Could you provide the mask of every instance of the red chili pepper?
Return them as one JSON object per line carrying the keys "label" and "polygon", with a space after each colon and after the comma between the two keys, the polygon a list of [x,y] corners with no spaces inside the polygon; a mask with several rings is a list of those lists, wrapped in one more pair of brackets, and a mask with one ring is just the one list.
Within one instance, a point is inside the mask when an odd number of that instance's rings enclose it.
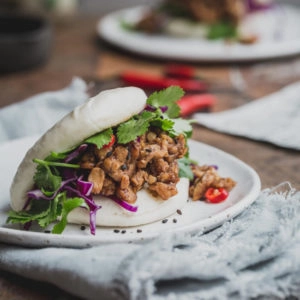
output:
{"label": "red chili pepper", "polygon": [[180,108],[180,112],[181,116],[187,116],[197,111],[212,107],[215,103],[216,101],[216,97],[210,94],[195,94],[193,95],[188,95],[181,98],[177,103],[178,104]]}
{"label": "red chili pepper", "polygon": [[180,64],[170,64],[166,66],[164,72],[166,76],[176,78],[187,78],[194,79],[196,76],[196,72],[194,67],[188,65]]}
{"label": "red chili pepper", "polygon": [[208,90],[208,84],[205,82],[197,79],[175,78],[170,78],[162,76],[145,73],[134,71],[125,71],[120,75],[121,79],[125,85],[129,85],[136,86],[141,88],[158,89],[162,89],[166,88],[170,86],[179,86],[187,92],[189,91],[198,92],[203,92]]}
{"label": "red chili pepper", "polygon": [[205,198],[206,198],[208,202],[213,203],[219,203],[223,201],[227,198],[229,194],[227,190],[223,188],[208,188],[205,194]]}
{"label": "red chili pepper", "polygon": [[116,139],[114,134],[113,136],[112,134],[110,142],[102,147],[107,148],[108,148],[112,146],[115,142]]}

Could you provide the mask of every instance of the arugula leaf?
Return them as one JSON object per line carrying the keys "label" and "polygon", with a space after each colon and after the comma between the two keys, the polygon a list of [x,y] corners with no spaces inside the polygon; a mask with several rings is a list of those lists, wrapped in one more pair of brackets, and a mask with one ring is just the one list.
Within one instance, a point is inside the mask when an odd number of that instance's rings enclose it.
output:
{"label": "arugula leaf", "polygon": [[180,108],[177,103],[178,100],[183,97],[184,93],[183,89],[178,86],[172,86],[160,91],[152,93],[148,98],[147,100],[147,104],[154,106],[158,108],[162,106],[168,106],[168,111],[167,109],[166,113],[169,118],[176,118],[179,116],[180,112]]}
{"label": "arugula leaf", "polygon": [[131,141],[144,134],[148,129],[150,125],[150,121],[157,117],[156,116],[155,113],[147,111],[143,111],[140,115],[138,115],[134,118],[132,118],[125,122],[119,125],[117,129],[117,134],[118,142],[121,144],[125,144]]}
{"label": "arugula leaf", "polygon": [[109,128],[105,130],[90,137],[83,142],[86,143],[94,144],[96,145],[98,149],[100,149],[105,145],[109,143],[113,134],[113,132],[112,128]]}
{"label": "arugula leaf", "polygon": [[69,198],[64,200],[62,206],[61,220],[53,227],[52,232],[52,233],[57,234],[61,234],[64,230],[67,224],[67,217],[70,212],[74,209],[81,206],[85,206],[87,209],[88,207],[83,198],[76,197],[74,198]]}

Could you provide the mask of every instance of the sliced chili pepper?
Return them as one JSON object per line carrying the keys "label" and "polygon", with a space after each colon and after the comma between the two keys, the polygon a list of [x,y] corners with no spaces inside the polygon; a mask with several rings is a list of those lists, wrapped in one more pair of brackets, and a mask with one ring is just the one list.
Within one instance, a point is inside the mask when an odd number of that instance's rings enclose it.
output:
{"label": "sliced chili pepper", "polygon": [[195,68],[191,66],[182,64],[170,64],[165,67],[165,71],[164,72],[166,76],[176,78],[187,78],[194,79],[196,76]]}
{"label": "sliced chili pepper", "polygon": [[204,92],[208,90],[208,84],[205,82],[200,80],[187,78],[170,78],[158,75],[134,71],[124,71],[120,76],[121,80],[125,85],[129,85],[136,86],[141,88],[158,89],[162,89],[166,88],[170,86],[179,86],[187,92]]}
{"label": "sliced chili pepper", "polygon": [[181,116],[187,116],[197,111],[198,111],[211,108],[214,105],[216,101],[216,97],[211,94],[196,94],[192,95],[188,95],[183,97],[179,100],[177,102],[180,108],[180,112]]}
{"label": "sliced chili pepper", "polygon": [[114,134],[113,136],[112,134],[110,142],[102,147],[107,148],[108,148],[112,146],[115,142],[116,139]]}
{"label": "sliced chili pepper", "polygon": [[213,203],[219,203],[223,201],[227,198],[229,194],[227,190],[223,188],[208,188],[205,194],[205,197],[208,202]]}

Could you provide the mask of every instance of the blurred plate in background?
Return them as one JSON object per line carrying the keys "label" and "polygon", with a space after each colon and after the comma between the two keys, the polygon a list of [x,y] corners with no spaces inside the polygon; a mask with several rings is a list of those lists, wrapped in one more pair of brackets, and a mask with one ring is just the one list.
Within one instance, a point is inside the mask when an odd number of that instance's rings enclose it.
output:
{"label": "blurred plate in background", "polygon": [[282,5],[274,10],[266,12],[262,12],[254,17],[250,22],[253,29],[259,36],[259,41],[254,44],[250,44],[229,43],[221,40],[215,41],[209,40],[202,38],[187,38],[164,35],[151,35],[127,30],[122,26],[122,22],[129,23],[139,19],[143,14],[147,8],[143,6],[120,10],[107,15],[100,20],[97,26],[97,30],[100,37],[111,44],[134,53],[157,58],[165,58],[174,60],[191,61],[219,62],[260,60],[295,55],[300,53],[300,9],[292,6]]}

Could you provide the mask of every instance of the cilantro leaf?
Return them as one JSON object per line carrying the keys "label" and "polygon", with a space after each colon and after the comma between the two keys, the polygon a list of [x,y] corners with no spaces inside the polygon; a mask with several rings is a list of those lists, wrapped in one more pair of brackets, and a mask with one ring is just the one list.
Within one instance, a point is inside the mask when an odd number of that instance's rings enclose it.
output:
{"label": "cilantro leaf", "polygon": [[54,200],[50,201],[46,200],[32,200],[30,210],[17,212],[13,211],[9,211],[8,216],[7,223],[18,223],[25,224],[29,222],[35,221],[43,228],[47,227],[51,223],[56,220],[59,215],[61,214],[60,201],[61,198],[64,193],[60,193],[60,194],[56,196]]}
{"label": "cilantro leaf", "polygon": [[51,154],[44,160],[49,161],[57,161],[65,159],[67,156],[69,151],[67,152],[59,152],[61,153],[55,152],[51,152]]}
{"label": "cilantro leaf", "polygon": [[191,122],[193,121],[180,118],[176,118],[178,119],[171,119],[175,122],[174,123],[172,130],[169,133],[175,136],[179,136],[178,135],[183,133],[187,138],[189,138],[191,137],[193,128],[192,129]]}
{"label": "cilantro leaf", "polygon": [[166,115],[165,114],[163,118],[161,118],[161,116],[156,117],[152,122],[151,120],[151,125],[154,126],[161,128],[163,130],[168,132],[172,130],[174,124],[174,120],[171,119]]}
{"label": "cilantro leaf", "polygon": [[57,234],[61,234],[64,230],[67,224],[67,217],[70,212],[74,209],[81,206],[86,206],[84,207],[88,208],[83,198],[76,197],[74,198],[69,198],[64,200],[62,205],[62,209],[61,220],[53,227],[52,232],[52,233]]}
{"label": "cilantro leaf", "polygon": [[184,93],[183,89],[178,86],[171,86],[161,91],[160,91],[152,93],[148,98],[147,100],[147,104],[154,106],[158,108],[163,106],[167,106],[168,108],[166,112],[169,118],[176,118],[179,116],[180,112],[180,108],[177,103],[178,100],[183,97]]}
{"label": "cilantro leaf", "polygon": [[109,143],[113,134],[113,132],[112,128],[109,128],[105,130],[90,137],[83,142],[87,143],[94,144],[96,145],[98,149],[100,149],[105,145]]}
{"label": "cilantro leaf", "polygon": [[45,165],[38,165],[34,176],[34,182],[39,189],[50,192],[54,192],[60,187],[62,180],[63,179],[59,176],[54,174],[51,170],[49,166]]}
{"label": "cilantro leaf", "polygon": [[148,129],[150,125],[150,120],[155,118],[156,117],[155,113],[147,111],[143,111],[142,113],[135,118],[132,118],[118,126],[117,133],[118,142],[121,144],[125,144],[131,141],[144,134]]}
{"label": "cilantro leaf", "polygon": [[8,214],[7,223],[16,223],[25,224],[29,222],[36,221],[40,227],[45,228],[51,223],[55,221],[61,216],[61,220],[52,228],[52,233],[58,234],[62,233],[66,226],[67,222],[67,217],[70,212],[75,208],[81,206],[88,207],[83,199],[78,197],[72,198],[67,198],[65,191],[56,196],[54,200],[50,201],[46,200],[32,200],[30,210],[17,212],[11,210]]}
{"label": "cilantro leaf", "polygon": [[192,173],[191,165],[192,161],[187,157],[186,156],[178,160],[179,172],[179,177],[182,178],[188,178],[189,180],[193,180],[194,176],[193,171]]}

